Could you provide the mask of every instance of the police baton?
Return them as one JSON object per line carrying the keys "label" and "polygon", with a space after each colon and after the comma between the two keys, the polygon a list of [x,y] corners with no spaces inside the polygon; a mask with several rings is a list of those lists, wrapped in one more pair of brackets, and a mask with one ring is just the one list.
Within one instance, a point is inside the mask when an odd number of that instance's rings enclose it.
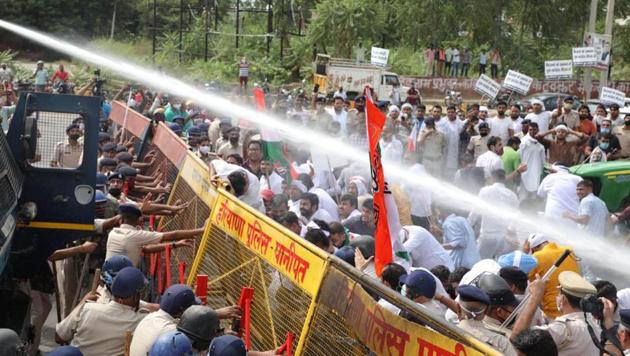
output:
{"label": "police baton", "polygon": [[[512,322],[524,307],[527,301],[531,295],[530,295],[528,291],[522,300],[508,317],[501,325],[502,328],[507,328]],[[546,282],[548,279],[555,271],[564,261],[571,253],[567,248],[563,253],[542,277],[542,281]]]}
{"label": "police baton", "polygon": [[79,302],[81,295],[82,288],[83,284],[83,282],[88,271],[89,263],[89,259],[91,255],[91,253],[86,253],[84,259],[78,283],[78,286],[73,299],[73,303],[72,307],[74,308]]}

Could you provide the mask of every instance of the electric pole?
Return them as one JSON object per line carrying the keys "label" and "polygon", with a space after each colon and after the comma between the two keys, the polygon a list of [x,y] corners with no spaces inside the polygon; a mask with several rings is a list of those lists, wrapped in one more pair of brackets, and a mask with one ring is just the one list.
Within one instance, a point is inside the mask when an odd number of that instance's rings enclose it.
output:
{"label": "electric pole", "polygon": [[[610,36],[610,42],[609,46],[612,51],[612,35],[614,15],[615,0],[608,0],[606,14],[605,34]],[[612,53],[609,53],[609,66],[605,70],[601,71],[600,76],[600,92],[602,87],[607,86],[608,84],[609,71],[612,64]]]}
{"label": "electric pole", "polygon": [[[592,86],[592,70],[589,66],[584,69],[584,80],[585,96],[585,100],[589,100],[591,98]],[[597,6],[598,0],[591,0],[590,13],[588,27],[588,32],[595,33],[595,26],[597,15]]]}

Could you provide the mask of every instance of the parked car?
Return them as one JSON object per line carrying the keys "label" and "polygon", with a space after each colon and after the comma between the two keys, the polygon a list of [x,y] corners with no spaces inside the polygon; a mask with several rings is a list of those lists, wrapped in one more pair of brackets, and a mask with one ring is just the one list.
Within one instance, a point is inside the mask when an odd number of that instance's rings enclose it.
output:
{"label": "parked car", "polygon": [[[546,110],[551,111],[557,108],[557,102],[558,98],[563,99],[570,94],[556,93],[539,93],[537,94],[533,94],[515,102],[515,103],[521,107],[521,111],[524,112],[532,100],[536,99],[542,101]],[[582,101],[578,97],[571,95],[573,97],[574,101],[573,109],[576,110],[582,105]]]}

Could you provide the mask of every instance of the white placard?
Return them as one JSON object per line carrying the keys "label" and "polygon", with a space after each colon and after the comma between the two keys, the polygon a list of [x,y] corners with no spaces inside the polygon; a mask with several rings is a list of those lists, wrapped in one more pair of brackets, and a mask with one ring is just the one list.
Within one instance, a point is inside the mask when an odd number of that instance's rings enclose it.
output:
{"label": "white placard", "polygon": [[585,34],[584,47],[594,47],[596,54],[596,63],[594,67],[601,70],[607,70],[610,62],[611,42],[611,35],[600,34],[589,32]]}
{"label": "white placard", "polygon": [[605,104],[616,104],[620,106],[620,107],[624,107],[625,103],[625,93],[608,87],[602,87],[600,93],[600,101]]}
{"label": "white placard", "polygon": [[522,95],[526,95],[528,92],[531,85],[533,81],[533,78],[518,72],[511,70],[509,70],[503,82],[503,87],[514,91]]}
{"label": "white placard", "polygon": [[371,50],[371,64],[378,66],[384,67],[387,65],[389,53],[389,50],[387,49],[376,47],[372,47]]}
{"label": "white placard", "polygon": [[597,53],[595,47],[581,47],[577,48],[572,48],[572,55],[573,65],[577,67],[591,67],[596,65],[597,61]]}
{"label": "white placard", "polygon": [[493,80],[485,74],[481,74],[474,87],[474,91],[482,95],[487,96],[491,98],[496,98],[501,88],[501,85]]}
{"label": "white placard", "polygon": [[572,60],[557,60],[553,61],[545,61],[545,79],[568,79],[572,78],[573,72],[573,65]]}

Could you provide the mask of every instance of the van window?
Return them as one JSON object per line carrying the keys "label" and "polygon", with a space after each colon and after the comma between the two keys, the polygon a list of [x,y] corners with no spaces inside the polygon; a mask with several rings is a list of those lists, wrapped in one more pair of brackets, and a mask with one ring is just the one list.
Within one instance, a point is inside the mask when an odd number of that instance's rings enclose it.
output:
{"label": "van window", "polygon": [[384,79],[384,84],[387,85],[395,86],[400,85],[400,83],[397,76],[393,75],[383,75]]}

